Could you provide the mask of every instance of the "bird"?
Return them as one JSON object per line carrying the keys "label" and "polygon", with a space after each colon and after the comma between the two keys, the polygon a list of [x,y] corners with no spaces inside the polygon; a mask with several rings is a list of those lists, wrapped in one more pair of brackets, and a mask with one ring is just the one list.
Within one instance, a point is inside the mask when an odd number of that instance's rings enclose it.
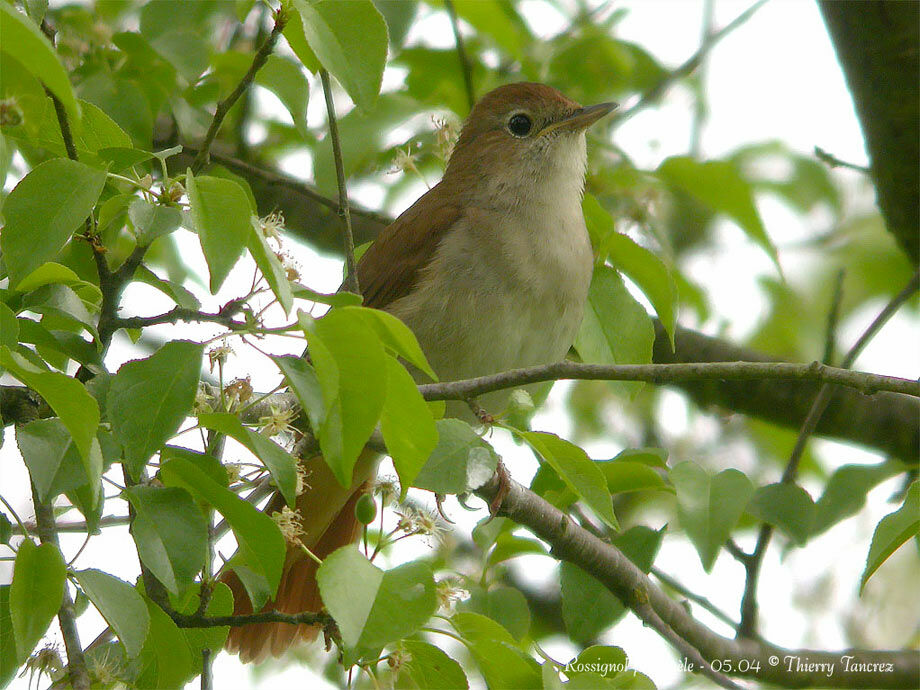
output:
{"label": "bird", "polygon": [[[615,102],[584,107],[549,85],[521,81],[497,87],[476,102],[464,124],[441,179],[383,231],[357,262],[356,273],[364,306],[384,310],[402,320],[411,329],[440,381],[460,380],[515,368],[561,361],[573,343],[582,317],[595,262],[581,206],[586,174],[586,128],[615,109]],[[303,461],[308,485],[295,502],[303,523],[300,541],[321,559],[357,539],[359,528],[354,506],[375,479],[378,455],[366,449],[356,463],[352,485],[341,487],[320,455]],[[313,640],[319,631],[316,626],[264,623],[232,627],[225,647],[247,663],[283,655],[296,640]],[[293,613],[323,610],[315,576],[317,564],[295,545],[289,546],[278,593],[263,609]],[[221,577],[234,594],[234,615],[252,614],[252,606],[238,576],[231,569]],[[509,393],[500,391],[481,397],[480,404],[486,410],[502,410]],[[465,403],[449,402],[446,415],[462,417],[471,414]],[[264,508],[270,514],[283,508],[284,499],[276,494]]]}

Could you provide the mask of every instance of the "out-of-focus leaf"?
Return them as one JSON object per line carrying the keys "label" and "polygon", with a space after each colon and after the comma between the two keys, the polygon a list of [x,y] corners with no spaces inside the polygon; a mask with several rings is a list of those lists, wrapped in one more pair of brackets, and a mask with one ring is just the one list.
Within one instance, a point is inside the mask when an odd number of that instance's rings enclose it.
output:
{"label": "out-of-focus leaf", "polygon": [[657,174],[664,182],[679,188],[691,195],[717,212],[730,218],[757,244],[767,253],[779,270],[779,261],[776,249],[768,236],[762,220],[755,204],[751,186],[732,162],[716,160],[701,162],[686,156],[675,156],[667,159],[658,167]]}
{"label": "out-of-focus leaf", "polygon": [[868,580],[889,556],[910,538],[920,534],[920,482],[914,481],[908,489],[902,506],[896,511],[882,518],[875,529],[867,558],[866,565],[860,581],[860,595]]}
{"label": "out-of-focus leaf", "polygon": [[845,465],[837,469],[828,480],[821,496],[815,503],[814,521],[812,527],[813,535],[820,534],[839,521],[857,513],[864,506],[868,492],[883,481],[904,470],[897,462],[886,462],[875,465]]}
{"label": "out-of-focus leaf", "polygon": [[43,82],[61,101],[71,122],[79,122],[80,113],[68,75],[58,58],[52,45],[35,24],[7,3],[0,3],[0,32],[3,36],[3,51],[14,56],[28,56],[28,60],[23,64],[35,77]]}
{"label": "out-of-focus leaf", "polygon": [[747,506],[754,489],[747,476],[735,469],[727,469],[713,476],[693,462],[683,462],[674,467],[669,474],[677,492],[678,516],[685,531],[697,550],[705,571],[710,571],[722,546],[727,540]]}
{"label": "out-of-focus leaf", "polygon": [[746,510],[761,520],[779,528],[792,538],[797,544],[802,545],[807,541],[812,532],[815,510],[815,505],[809,494],[803,488],[787,483],[777,483],[757,488]]}

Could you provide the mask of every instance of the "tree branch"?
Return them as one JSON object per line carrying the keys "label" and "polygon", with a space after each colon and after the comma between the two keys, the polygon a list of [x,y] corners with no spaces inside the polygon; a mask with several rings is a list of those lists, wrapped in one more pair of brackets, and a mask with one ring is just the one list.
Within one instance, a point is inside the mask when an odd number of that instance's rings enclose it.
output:
{"label": "tree branch", "polygon": [[338,205],[338,212],[343,224],[343,240],[346,269],[346,276],[342,289],[361,295],[356,268],[354,238],[351,221],[340,141],[330,80],[328,72],[323,68],[320,73],[326,105],[329,129],[335,165],[339,198]]}
{"label": "tree branch", "polygon": [[197,174],[210,161],[209,152],[226,115],[244,92],[251,84],[256,74],[266,62],[289,19],[283,4],[273,14],[275,23],[269,36],[257,51],[249,68],[244,76],[231,93],[217,104],[214,116],[196,157],[192,163],[191,167],[193,174]]}
{"label": "tree branch", "polygon": [[[76,690],[90,690],[90,681],[76,623],[76,616],[72,599],[65,583],[62,602],[58,614],[58,618],[68,660],[68,675],[71,686]],[[49,543],[60,549],[55,523],[54,513],[51,505],[40,501],[37,493],[33,484],[32,490],[37,532],[42,543]]]}
{"label": "tree branch", "polygon": [[[720,660],[722,672],[788,687],[827,686],[830,679],[835,687],[864,688],[914,688],[920,676],[920,656],[914,650],[896,651],[849,650],[838,652],[814,650],[789,650],[764,642],[725,639],[694,619],[678,601],[673,600],[615,547],[591,534],[554,506],[511,479],[509,490],[499,505],[498,513],[526,527],[550,545],[553,556],[578,566],[596,578],[641,618],[648,613],[644,603],[678,636],[698,650],[705,660]],[[474,492],[488,504],[500,490],[498,476],[494,475],[487,483]]]}
{"label": "tree branch", "polygon": [[246,615],[208,616],[196,614],[183,614],[165,607],[165,611],[180,628],[191,628],[234,627],[264,623],[285,623],[293,625],[316,625],[325,627],[334,623],[333,619],[325,613],[306,612],[295,614],[285,613],[277,611],[266,611]]}
{"label": "tree branch", "polygon": [[850,387],[868,395],[882,390],[920,398],[920,382],[912,380],[829,367],[816,361],[809,364],[774,362],[722,362],[636,365],[605,365],[576,363],[567,361],[512,370],[465,380],[420,385],[419,389],[426,400],[461,400],[491,392],[545,381],[572,379],[631,381],[643,381],[657,384],[705,380],[727,380],[744,381],[768,379],[818,381]]}
{"label": "tree branch", "polygon": [[920,126],[920,26],[915,2],[868,1],[856,3],[821,0],[819,6],[847,82],[865,139],[870,161],[870,173],[876,190],[878,204],[888,228],[915,265],[920,259],[920,194],[920,172],[916,163],[920,157],[920,143],[917,136]]}

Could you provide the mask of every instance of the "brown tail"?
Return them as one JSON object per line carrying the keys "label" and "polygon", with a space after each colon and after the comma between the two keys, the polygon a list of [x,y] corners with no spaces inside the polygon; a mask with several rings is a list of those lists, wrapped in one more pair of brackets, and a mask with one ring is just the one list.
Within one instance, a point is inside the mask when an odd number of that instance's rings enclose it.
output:
{"label": "brown tail", "polygon": [[[321,560],[337,549],[356,541],[360,527],[354,512],[355,504],[361,495],[367,491],[376,466],[376,458],[367,452],[359,460],[355,470],[355,483],[347,489],[337,483],[322,458],[318,456],[305,462],[309,473],[307,478],[308,488],[297,498],[297,507],[305,525],[300,540]],[[282,623],[262,623],[232,627],[225,646],[230,653],[238,653],[242,662],[261,662],[269,656],[280,657],[297,640],[308,642],[314,640],[319,631],[317,626],[293,625]],[[275,610],[287,613],[320,612],[323,606],[315,576],[317,564],[298,547],[289,545],[277,597],[265,605],[262,610]],[[230,587],[234,598],[234,615],[252,614],[252,604],[240,580],[233,571],[228,571],[219,578]],[[265,511],[271,513],[281,508],[284,500],[276,495],[267,506]]]}

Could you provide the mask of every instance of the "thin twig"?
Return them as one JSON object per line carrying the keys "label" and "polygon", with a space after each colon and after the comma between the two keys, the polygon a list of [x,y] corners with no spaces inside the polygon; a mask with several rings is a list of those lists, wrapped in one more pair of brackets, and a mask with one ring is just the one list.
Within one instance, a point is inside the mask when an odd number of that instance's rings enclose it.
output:
{"label": "thin twig", "polygon": [[[89,690],[91,684],[76,624],[76,616],[72,599],[65,583],[62,601],[58,614],[58,618],[68,660],[67,669],[70,683],[74,690]],[[41,502],[33,483],[32,492],[38,536],[43,544],[51,544],[60,550],[53,509],[50,504]]]}
{"label": "thin twig", "polygon": [[831,154],[818,146],[814,146],[814,155],[821,161],[832,168],[840,167],[854,170],[863,174],[868,175],[872,173],[868,167],[844,161]]}
{"label": "thin twig", "polygon": [[449,17],[455,40],[456,48],[464,81],[465,88],[469,109],[472,110],[476,101],[475,96],[475,92],[472,80],[472,69],[465,48],[463,39],[460,31],[459,24],[455,8],[452,0],[444,0],[444,5]]}
{"label": "thin twig", "polygon": [[830,367],[817,361],[810,364],[774,362],[722,362],[628,365],[606,365],[577,363],[569,361],[512,370],[465,380],[420,385],[419,389],[426,400],[463,400],[491,392],[545,381],[570,379],[583,380],[643,381],[657,384],[705,380],[796,380],[817,381],[854,388],[866,394],[887,391],[920,397],[920,382],[913,380]]}
{"label": "thin twig", "polygon": [[724,623],[730,626],[734,629],[737,625],[737,622],[706,598],[692,591],[687,588],[677,580],[658,568],[654,567],[649,571],[653,575],[669,588],[680,594],[684,598],[695,603]]}
{"label": "thin twig", "polygon": [[118,317],[112,322],[113,328],[144,328],[150,326],[169,323],[174,324],[180,321],[187,322],[210,322],[217,323],[231,329],[238,329],[247,328],[247,323],[235,321],[229,313],[220,312],[212,313],[198,311],[177,306],[168,312],[150,317]]}
{"label": "thin twig", "polygon": [[689,153],[691,157],[698,158],[701,152],[702,134],[707,119],[708,109],[705,87],[708,57],[708,45],[712,39],[714,20],[714,14],[715,0],[705,0],[703,8],[703,17],[699,51],[703,53],[698,69],[697,84],[691,128]]}
{"label": "thin twig", "polygon": [[329,74],[326,70],[321,70],[320,74],[324,93],[336,172],[339,199],[338,212],[343,221],[344,237],[344,249],[347,273],[344,283],[344,290],[361,295],[356,268],[354,240],[351,222],[342,154]]}
{"label": "thin twig", "polygon": [[706,54],[714,48],[722,39],[747,21],[760,8],[769,0],[759,0],[723,28],[712,35],[710,40],[702,46],[686,61],[663,77],[660,81],[644,93],[632,107],[615,113],[612,119],[613,124],[621,124],[643,109],[655,103],[672,84],[689,75],[700,65]]}
{"label": "thin twig", "polygon": [[[773,527],[765,522],[760,528],[755,546],[745,563],[746,573],[746,581],[741,606],[741,621],[738,626],[737,633],[739,637],[749,637],[756,631],[758,611],[756,594],[762,562],[773,533]],[[826,381],[820,388],[801,428],[781,479],[781,483],[794,483],[800,462],[808,442],[832,398],[834,389]],[[846,370],[851,366],[865,347],[897,310],[914,295],[920,286],[920,270],[918,270],[907,284],[885,307],[862,334],[850,349],[841,364],[841,369]]]}
{"label": "thin twig", "polygon": [[249,68],[244,76],[231,93],[217,104],[214,116],[196,157],[193,161],[191,167],[193,174],[197,174],[209,161],[209,152],[226,115],[244,92],[251,84],[256,74],[266,62],[289,19],[283,4],[273,14],[275,23],[270,34],[257,51]]}

